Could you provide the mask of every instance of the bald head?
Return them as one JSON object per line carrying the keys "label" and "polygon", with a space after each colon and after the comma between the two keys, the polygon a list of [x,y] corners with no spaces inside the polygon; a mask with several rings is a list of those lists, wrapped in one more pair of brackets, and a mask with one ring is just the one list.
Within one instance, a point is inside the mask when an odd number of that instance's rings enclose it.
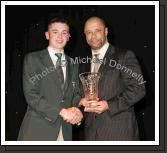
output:
{"label": "bald head", "polygon": [[85,27],[88,25],[86,24],[98,22],[100,24],[105,27],[106,27],[106,25],[104,21],[104,20],[99,17],[95,16],[91,17],[85,22]]}
{"label": "bald head", "polygon": [[102,18],[96,17],[92,17],[88,19],[85,24],[84,31],[88,45],[94,50],[98,50],[102,47],[104,46],[104,45],[107,41],[108,29],[105,25],[104,20],[100,19]]}

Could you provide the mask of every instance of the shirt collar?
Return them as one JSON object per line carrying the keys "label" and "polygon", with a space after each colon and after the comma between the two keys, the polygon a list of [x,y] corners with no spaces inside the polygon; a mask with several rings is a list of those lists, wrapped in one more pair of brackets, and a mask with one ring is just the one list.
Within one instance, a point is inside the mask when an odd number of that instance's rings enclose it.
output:
{"label": "shirt collar", "polygon": [[51,48],[53,47],[48,46],[48,51],[51,57],[56,57],[55,54],[56,53],[62,53],[62,58],[60,59],[64,60],[65,58],[64,50],[60,50],[62,51],[55,49]]}
{"label": "shirt collar", "polygon": [[98,52],[96,50],[96,53],[93,49],[92,52],[92,56],[94,56],[96,54],[100,54],[99,57],[101,59],[103,59],[107,50],[109,46],[109,43],[107,42],[103,45],[104,46],[100,48]]}
{"label": "shirt collar", "polygon": [[62,49],[63,50],[54,49],[53,47],[49,46],[48,47],[48,51],[53,53],[53,54],[57,53],[61,53],[64,54],[64,50]]}

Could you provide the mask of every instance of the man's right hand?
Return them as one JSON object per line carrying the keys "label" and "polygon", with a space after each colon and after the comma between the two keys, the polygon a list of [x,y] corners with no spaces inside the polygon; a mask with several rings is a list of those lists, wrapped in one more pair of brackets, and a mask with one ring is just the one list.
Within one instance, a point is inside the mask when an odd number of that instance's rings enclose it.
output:
{"label": "man's right hand", "polygon": [[74,125],[75,124],[79,124],[81,121],[83,117],[83,115],[79,109],[75,107],[70,107],[72,108],[66,108],[68,109],[63,108],[60,112],[61,113],[59,113],[62,118],[67,122]]}

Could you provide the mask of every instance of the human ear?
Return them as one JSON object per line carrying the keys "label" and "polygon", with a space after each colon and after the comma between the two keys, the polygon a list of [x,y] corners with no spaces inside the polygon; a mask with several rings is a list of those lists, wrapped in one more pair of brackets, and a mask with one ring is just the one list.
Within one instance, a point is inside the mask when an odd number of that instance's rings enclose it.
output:
{"label": "human ear", "polygon": [[48,41],[49,39],[49,33],[47,32],[45,32],[45,36]]}
{"label": "human ear", "polygon": [[108,33],[108,29],[109,28],[105,27],[105,34],[107,37]]}

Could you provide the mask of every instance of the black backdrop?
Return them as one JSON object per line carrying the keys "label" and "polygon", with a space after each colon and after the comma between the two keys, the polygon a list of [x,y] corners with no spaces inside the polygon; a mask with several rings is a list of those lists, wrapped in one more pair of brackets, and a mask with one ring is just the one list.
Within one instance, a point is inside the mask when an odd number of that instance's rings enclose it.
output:
{"label": "black backdrop", "polygon": [[[22,65],[24,57],[26,53],[41,49],[47,46],[44,35],[44,27],[46,19],[50,14],[55,14],[64,16],[68,18],[71,24],[71,39],[66,49],[67,49],[66,53],[72,57],[82,57],[89,54],[85,39],[83,32],[83,26],[86,18],[92,15],[97,15],[102,17],[106,21],[109,28],[109,32],[108,39],[110,43],[119,47],[133,50],[135,53],[141,65],[144,77],[146,81],[146,95],[140,102],[135,105],[136,114],[140,130],[140,134],[141,140],[155,140],[155,94],[154,90],[155,78],[154,70],[155,66],[155,13],[154,6],[146,6],[142,5],[138,6],[101,6],[99,5],[89,6],[84,5],[74,6],[12,6],[8,5],[5,9],[5,94],[5,106],[6,117],[5,134],[6,140],[16,140],[22,120],[24,116],[26,108],[26,104],[23,93],[22,86]],[[73,140],[83,140],[83,126],[73,128],[74,135]]]}

